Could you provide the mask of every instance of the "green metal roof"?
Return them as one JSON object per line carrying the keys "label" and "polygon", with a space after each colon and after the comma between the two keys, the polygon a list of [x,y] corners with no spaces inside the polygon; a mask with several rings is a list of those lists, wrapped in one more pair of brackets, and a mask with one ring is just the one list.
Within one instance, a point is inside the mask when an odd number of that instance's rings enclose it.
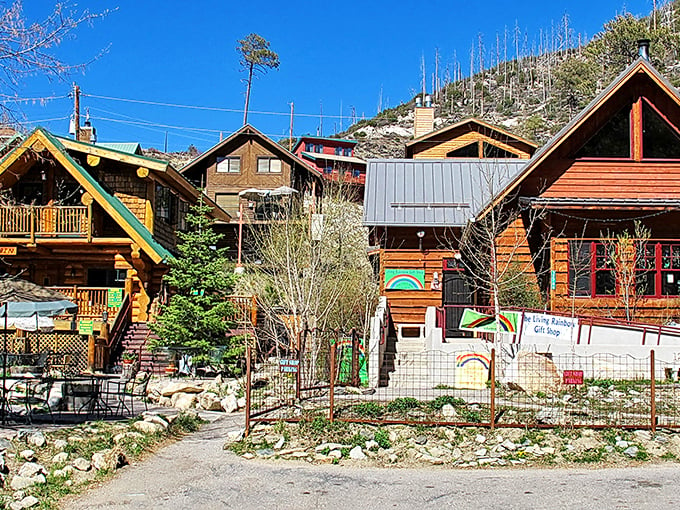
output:
{"label": "green metal roof", "polygon": [[97,146],[131,154],[141,156],[142,152],[141,145],[136,142],[99,142],[95,144]]}
{"label": "green metal roof", "polygon": [[73,166],[87,181],[122,217],[128,224],[159,256],[164,261],[173,258],[171,252],[164,247],[157,241],[146,227],[123,203],[119,198],[109,193],[94,179],[92,175],[88,172],[69,155],[67,150],[61,143],[57,137],[51,134],[42,128],[37,128],[58,148]]}
{"label": "green metal roof", "polygon": [[[105,144],[93,144],[59,136],[50,134],[51,137],[57,140],[66,140],[72,143],[84,146],[85,147],[89,146],[98,148],[123,155],[133,156],[142,160],[146,160],[152,162],[158,163],[164,165],[169,165],[168,161],[166,161],[139,154],[135,154],[121,150],[111,147],[105,146]],[[43,132],[47,132],[42,128],[36,128],[42,130]]]}

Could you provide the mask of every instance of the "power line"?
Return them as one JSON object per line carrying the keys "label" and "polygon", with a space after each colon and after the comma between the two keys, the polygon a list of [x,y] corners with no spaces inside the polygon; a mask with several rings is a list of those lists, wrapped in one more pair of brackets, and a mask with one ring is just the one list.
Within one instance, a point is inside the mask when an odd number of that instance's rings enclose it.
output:
{"label": "power line", "polygon": [[39,102],[43,102],[55,100],[60,99],[66,99],[69,97],[67,95],[55,96],[40,97],[28,98],[23,98],[1,94],[0,95],[0,99],[1,97],[0,103],[6,104],[7,103],[18,103]]}
{"label": "power line", "polygon": [[[107,96],[103,96],[92,94],[81,93],[81,96],[85,96],[97,99],[143,104],[156,106],[213,111],[231,113],[244,113],[243,109],[226,108],[206,106],[169,103],[126,98],[122,98]],[[285,116],[289,116],[290,112],[257,111],[253,110],[249,110],[250,114]],[[295,115],[301,117],[309,117],[318,118],[319,114],[296,113]],[[325,115],[323,117],[341,119],[348,119],[352,116],[334,115]]]}

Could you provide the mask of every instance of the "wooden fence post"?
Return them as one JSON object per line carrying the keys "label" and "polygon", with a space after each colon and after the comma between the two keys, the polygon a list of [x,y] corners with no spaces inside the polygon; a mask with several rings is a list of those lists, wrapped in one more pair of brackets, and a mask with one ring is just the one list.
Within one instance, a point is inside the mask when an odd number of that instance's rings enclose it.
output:
{"label": "wooden fence post", "polygon": [[493,431],[495,427],[495,404],[496,382],[495,380],[496,376],[496,361],[495,348],[492,348],[491,352],[490,369],[490,427]]}
{"label": "wooden fence post", "polygon": [[251,386],[252,388],[251,379],[252,375],[251,364],[252,357],[250,341],[246,339],[247,344],[246,349],[246,379],[245,377],[246,387],[245,391],[246,401],[245,428],[244,437],[247,438],[250,432],[251,400]]}
{"label": "wooden fence post", "polygon": [[336,363],[337,337],[337,335],[335,341],[331,340],[330,353],[330,360],[329,389],[330,393],[329,404],[329,421],[334,422],[334,393],[335,385]]}
{"label": "wooden fence post", "polygon": [[651,429],[652,433],[656,433],[656,395],[655,372],[655,351],[652,349],[650,352],[650,366],[651,370],[650,379],[651,416],[650,414],[651,424]]}

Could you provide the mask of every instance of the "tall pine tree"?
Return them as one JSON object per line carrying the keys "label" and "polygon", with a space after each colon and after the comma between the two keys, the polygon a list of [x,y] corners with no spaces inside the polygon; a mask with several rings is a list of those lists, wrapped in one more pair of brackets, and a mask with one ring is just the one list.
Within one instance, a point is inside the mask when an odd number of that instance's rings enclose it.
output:
{"label": "tall pine tree", "polygon": [[164,279],[173,292],[168,305],[162,306],[156,323],[151,326],[159,338],[154,345],[160,347],[185,349],[196,357],[206,359],[215,348],[226,347],[222,361],[234,369],[244,352],[242,339],[228,337],[228,332],[234,323],[235,307],[228,299],[236,279],[226,254],[226,248],[215,248],[223,236],[212,229],[212,221],[208,216],[211,208],[201,202],[192,208],[187,216],[188,232],[177,232],[181,243],[176,247],[180,255],[170,261],[170,270]]}

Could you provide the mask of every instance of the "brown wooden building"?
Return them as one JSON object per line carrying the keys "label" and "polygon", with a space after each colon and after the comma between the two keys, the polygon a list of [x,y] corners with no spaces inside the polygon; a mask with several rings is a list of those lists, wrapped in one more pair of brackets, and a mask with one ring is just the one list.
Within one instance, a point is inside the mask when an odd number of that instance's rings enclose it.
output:
{"label": "brown wooden building", "polygon": [[204,189],[206,194],[231,215],[233,222],[238,223],[239,203],[245,204],[245,215],[252,221],[266,221],[267,211],[265,202],[257,203],[251,199],[238,197],[240,192],[248,189],[273,190],[282,186],[289,187],[297,191],[300,198],[306,194],[316,197],[320,197],[322,190],[321,173],[266,136],[250,125],[246,125],[182,168],[180,172],[196,186]]}
{"label": "brown wooden building", "polygon": [[[622,319],[661,322],[680,320],[680,94],[642,57],[630,65],[621,75],[529,160],[451,159],[369,161],[365,202],[365,224],[371,227],[374,244],[380,247],[381,280],[395,323],[422,323],[426,306],[486,304],[470,294],[460,276],[470,262],[457,249],[467,221],[483,222],[493,212],[497,217],[516,218],[495,238],[500,264],[516,263],[539,288],[548,309],[580,315],[595,315]],[[400,269],[406,279],[412,271],[422,271],[421,288],[390,290],[386,271]],[[459,317],[451,315],[443,325],[449,333],[454,331]],[[490,174],[498,177],[493,186],[482,192]],[[435,268],[442,268],[439,285],[433,285]],[[479,193],[493,199],[479,201]],[[640,225],[646,232],[640,236]]]}
{"label": "brown wooden building", "polygon": [[[529,159],[536,150],[537,144],[517,136],[503,129],[476,118],[469,118],[448,126],[433,131],[433,115],[426,116],[429,121],[421,119],[425,110],[433,110],[433,107],[417,107],[415,111],[417,132],[416,138],[406,144],[406,158],[421,159],[466,158],[482,158],[505,159],[510,158]],[[420,130],[425,133],[419,136]]]}
{"label": "brown wooden building", "polygon": [[[10,274],[17,274],[38,284],[55,287],[78,303],[80,316],[112,321],[120,306],[107,297],[109,289],[121,288],[129,300],[131,320],[143,322],[147,320],[151,301],[161,289],[161,278],[167,269],[167,262],[173,255],[177,240],[176,231],[186,229],[185,215],[190,205],[198,201],[200,193],[168,163],[133,154],[56,136],[39,127],[26,137],[21,144],[0,160],[0,186],[2,197],[0,208],[0,247],[2,270]],[[204,196],[213,207],[213,217],[227,222],[232,218]]]}
{"label": "brown wooden building", "polygon": [[[549,241],[549,256],[542,258],[536,269],[551,276],[541,281],[551,309],[629,319],[651,319],[662,322],[680,319],[680,169],[680,97],[676,89],[643,58],[639,58],[535,155],[512,185],[499,194],[491,206],[509,202],[509,197],[519,197],[519,202],[541,213],[543,219],[536,229],[540,228]],[[622,241],[622,233],[634,238],[636,223],[648,230],[641,240]]]}
{"label": "brown wooden building", "polygon": [[232,217],[230,222],[217,222],[216,229],[225,236],[223,241],[230,249],[231,255],[237,258],[237,248],[239,241],[239,223],[243,223],[243,248],[245,256],[249,256],[248,230],[259,224],[283,220],[293,211],[301,207],[307,201],[312,209],[318,209],[323,188],[321,173],[250,125],[246,125],[182,168],[181,173],[195,185],[200,188]]}

